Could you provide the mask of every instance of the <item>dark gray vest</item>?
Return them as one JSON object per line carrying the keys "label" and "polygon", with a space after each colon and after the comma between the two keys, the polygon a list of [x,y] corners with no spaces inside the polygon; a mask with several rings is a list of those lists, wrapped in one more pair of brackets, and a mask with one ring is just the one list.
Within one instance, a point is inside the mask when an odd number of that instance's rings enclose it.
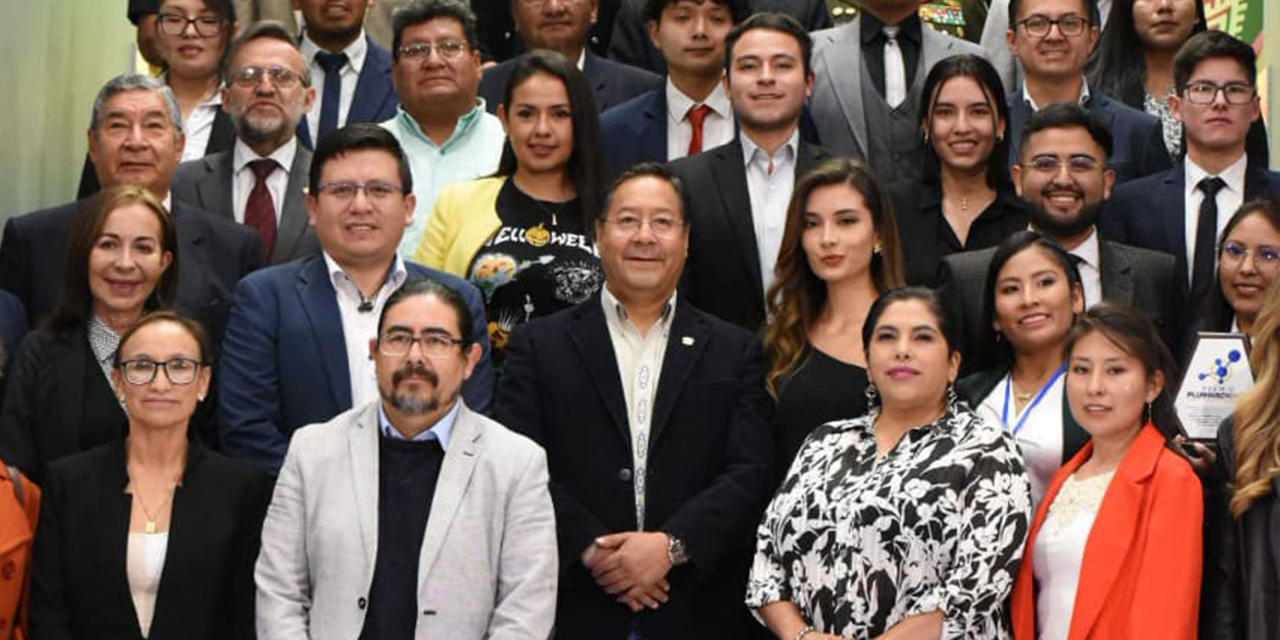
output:
{"label": "dark gray vest", "polygon": [[865,118],[867,125],[867,162],[880,180],[885,183],[901,180],[916,180],[920,179],[924,153],[922,135],[918,121],[918,111],[924,79],[927,74],[923,53],[919,58],[912,83],[902,103],[896,108],[891,108],[882,94],[877,91],[867,69],[866,58],[862,57],[861,91]]}

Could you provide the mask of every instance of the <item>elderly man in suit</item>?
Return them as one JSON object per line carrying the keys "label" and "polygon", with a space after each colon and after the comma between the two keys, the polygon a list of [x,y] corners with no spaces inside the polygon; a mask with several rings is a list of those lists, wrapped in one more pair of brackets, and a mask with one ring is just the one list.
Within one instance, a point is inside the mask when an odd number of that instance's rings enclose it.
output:
{"label": "elderly man in suit", "polygon": [[232,118],[237,136],[233,148],[179,165],[172,188],[177,197],[218,215],[253,228],[262,243],[267,263],[277,264],[319,253],[319,245],[306,217],[305,188],[312,152],[299,144],[295,132],[303,113],[311,106],[315,94],[308,69],[294,39],[282,24],[265,20],[245,30],[231,48],[222,91],[222,105]]}
{"label": "elderly man in suit", "polygon": [[801,135],[800,124],[805,101],[815,80],[808,62],[811,50],[809,36],[798,22],[783,14],[756,14],[734,28],[726,38],[727,60],[726,83],[740,131],[732,142],[671,164],[673,170],[697,197],[692,199],[686,218],[693,231],[683,289],[694,306],[755,333],[765,321],[765,293],[771,284],[789,202],[796,179],[828,156],[824,150],[806,142]]}
{"label": "elderly man in suit", "polygon": [[338,129],[318,145],[311,169],[307,207],[322,249],[321,255],[265,269],[239,282],[224,344],[220,373],[218,425],[220,445],[225,453],[251,460],[274,472],[281,466],[292,432],[305,425],[330,420],[337,414],[376,399],[377,386],[366,343],[375,336],[377,318],[388,297],[409,279],[432,276],[460,293],[471,308],[470,339],[482,348],[480,362],[462,389],[468,405],[481,412],[489,411],[493,384],[482,299],[478,290],[461,279],[399,259],[396,252],[403,230],[413,216],[412,177],[404,154],[392,135],[377,125],[361,123]]}
{"label": "elderly man in suit", "polygon": [[[173,216],[177,234],[179,278],[176,306],[186,315],[202,321],[217,345],[227,320],[236,281],[262,265],[262,247],[251,230],[171,197],[170,185],[185,142],[179,108],[170,90],[157,79],[129,73],[109,80],[98,93],[88,131],[89,151],[99,182],[106,187],[128,184],[146,188],[166,205]],[[0,286],[16,295],[25,306],[30,326],[38,326],[57,302],[72,222],[90,200],[81,200],[11,218],[6,222],[0,252]]]}
{"label": "elderly man in suit", "polygon": [[864,160],[883,180],[918,179],[925,155],[918,117],[924,80],[935,63],[947,56],[964,53],[983,55],[980,47],[926,27],[918,16],[920,0],[859,0],[860,15],[848,24],[815,33],[813,66],[816,76],[810,108],[821,143],[831,152]]}
{"label": "elderly man in suit", "polygon": [[[555,51],[574,61],[590,82],[596,102],[597,110],[601,111],[661,85],[661,78],[653,73],[608,60],[587,49],[588,31],[597,18],[597,0],[511,0],[510,8],[516,29],[528,49],[547,49]],[[512,58],[487,69],[480,80],[479,91],[491,113],[503,102],[507,80],[516,61]]]}
{"label": "elderly man in suit", "polygon": [[558,568],[555,524],[545,452],[530,440],[471,410],[459,396],[463,380],[473,373],[483,353],[472,339],[469,306],[456,291],[432,279],[408,282],[388,299],[366,351],[375,364],[379,397],[323,423],[301,429],[291,443],[265,522],[256,573],[258,637],[264,640],[374,638],[484,640],[547,640],[553,624]]}
{"label": "elderly man in suit", "polygon": [[561,559],[561,581],[556,618],[556,640],[625,640],[629,638],[744,638],[759,630],[742,602],[745,579],[754,542],[753,530],[773,488],[769,403],[763,388],[764,363],[757,338],[700,310],[675,292],[691,234],[684,215],[684,186],[663,164],[641,163],[615,181],[605,214],[595,222],[595,235],[606,282],[600,293],[584,303],[519,327],[512,336],[498,399],[498,420],[547,448]]}
{"label": "elderly man in suit", "polygon": [[[1174,346],[1181,332],[1180,295],[1173,256],[1100,239],[1095,224],[1116,178],[1106,164],[1112,141],[1106,128],[1097,117],[1074,103],[1055,103],[1036,112],[1022,131],[1021,156],[1012,173],[1016,191],[1030,214],[1031,228],[1057,242],[1072,256],[1082,280],[1086,307],[1104,301],[1126,304],[1147,315],[1158,325],[1167,344]],[[947,255],[940,266],[939,287],[961,330],[964,372],[971,372],[994,366],[995,336],[989,320],[984,318],[985,286],[989,265],[996,248]]]}

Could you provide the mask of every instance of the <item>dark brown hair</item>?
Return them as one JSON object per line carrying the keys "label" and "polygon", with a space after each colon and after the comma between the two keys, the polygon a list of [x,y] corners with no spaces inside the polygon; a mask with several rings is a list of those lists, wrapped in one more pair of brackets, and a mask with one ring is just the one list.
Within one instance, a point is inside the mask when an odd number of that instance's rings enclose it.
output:
{"label": "dark brown hair", "polygon": [[199,352],[198,360],[202,366],[208,366],[212,364],[211,351],[207,334],[199,322],[169,310],[162,310],[146,314],[133,324],[122,334],[112,361],[113,367],[118,368],[122,365],[121,353],[128,342],[142,327],[161,322],[169,322],[180,326],[193,338],[197,345]]}

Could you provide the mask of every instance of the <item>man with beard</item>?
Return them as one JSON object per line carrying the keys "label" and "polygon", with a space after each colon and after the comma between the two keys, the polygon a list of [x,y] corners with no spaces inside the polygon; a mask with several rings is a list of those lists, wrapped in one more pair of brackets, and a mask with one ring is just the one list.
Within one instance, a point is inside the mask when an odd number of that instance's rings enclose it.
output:
{"label": "man with beard", "polygon": [[[1070,253],[1082,278],[1086,308],[1103,300],[1125,304],[1147,314],[1159,326],[1167,345],[1174,346],[1181,330],[1175,312],[1181,300],[1173,256],[1100,239],[1095,224],[1114,183],[1114,174],[1106,165],[1112,142],[1109,132],[1097,117],[1075,103],[1055,103],[1032,114],[1021,134],[1021,155],[1011,169],[1016,191],[1030,214],[1030,228],[1054,240]],[[994,366],[995,332],[984,323],[984,290],[988,268],[996,248],[953,254],[943,259],[937,282],[962,332],[963,373]]]}
{"label": "man with beard", "polygon": [[305,189],[312,153],[297,143],[295,130],[304,112],[312,105],[315,93],[309,73],[295,40],[280,22],[259,22],[243,33],[231,49],[222,90],[222,108],[229,113],[238,135],[232,149],[181,164],[175,174],[173,190],[177,198],[255,229],[261,241],[267,263],[277,264],[319,253],[319,244],[306,218]]}
{"label": "man with beard", "polygon": [[310,170],[307,200],[308,216],[322,249],[319,255],[268,268],[239,282],[223,346],[219,385],[219,441],[225,453],[255,462],[275,473],[284,459],[291,434],[304,425],[325,421],[379,397],[373,361],[369,360],[368,341],[376,337],[378,317],[390,295],[410,279],[428,277],[439,280],[462,296],[470,308],[470,341],[480,345],[482,355],[462,390],[468,406],[483,413],[490,407],[493,382],[482,299],[478,289],[459,278],[401,260],[396,253],[405,226],[412,220],[414,206],[413,185],[407,159],[391,134],[375,124],[361,123],[339,129],[319,143]]}
{"label": "man with beard", "polygon": [[268,640],[288,638],[428,638],[546,640],[554,618],[558,565],[555,519],[549,488],[546,454],[538,445],[471,410],[459,397],[461,386],[479,364],[483,349],[471,339],[470,307],[455,290],[430,278],[407,283],[387,299],[374,335],[365,346],[376,371],[378,397],[324,423],[300,429],[289,448],[263,529],[262,545],[256,569],[258,637]]}

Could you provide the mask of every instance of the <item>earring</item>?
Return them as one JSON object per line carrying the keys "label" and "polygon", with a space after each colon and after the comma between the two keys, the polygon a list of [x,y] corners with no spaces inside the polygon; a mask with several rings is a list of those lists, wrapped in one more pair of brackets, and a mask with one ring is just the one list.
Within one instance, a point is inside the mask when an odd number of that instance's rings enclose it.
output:
{"label": "earring", "polygon": [[882,255],[883,249],[881,243],[877,240],[873,246],[873,255]]}
{"label": "earring", "polygon": [[198,397],[198,401],[202,402],[204,401],[206,397],[205,394],[199,394]]}
{"label": "earring", "polygon": [[873,382],[868,382],[868,383],[864,391],[866,397],[868,410],[879,406],[878,391]]}

